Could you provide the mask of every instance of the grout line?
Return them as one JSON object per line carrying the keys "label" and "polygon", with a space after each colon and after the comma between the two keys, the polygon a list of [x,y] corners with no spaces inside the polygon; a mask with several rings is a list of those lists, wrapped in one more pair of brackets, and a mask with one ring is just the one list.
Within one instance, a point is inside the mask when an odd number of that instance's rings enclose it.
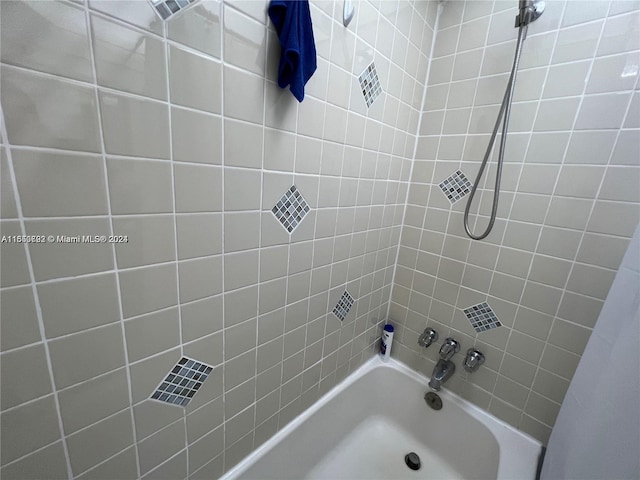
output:
{"label": "grout line", "polygon": [[[540,111],[540,107],[543,101],[542,97],[537,101],[536,110],[532,122],[531,132],[529,133],[526,147],[523,154],[523,161],[519,162],[520,168],[516,185],[507,216],[506,217],[507,223],[511,217],[522,178],[526,162],[524,161],[528,153],[534,133],[535,125]],[[506,357],[506,351],[509,344],[515,323],[523,300],[526,287],[530,281],[529,279],[536,254],[534,253],[531,258],[521,293],[514,314],[512,326],[509,328],[507,340],[498,369],[498,373],[502,370],[502,366]],[[542,95],[546,87],[551,68],[551,61],[557,45],[560,29],[556,29],[546,33],[550,34],[555,33],[553,44],[549,58],[549,63],[542,67],[546,69],[544,78],[542,83],[541,94]],[[507,231],[507,226],[506,224],[498,247],[499,253],[496,259],[496,266],[500,259],[501,249],[504,245]],[[532,389],[535,377],[528,389],[527,398],[524,405],[520,410],[520,417],[518,421],[518,427],[521,424],[525,408]],[[540,240],[542,236],[544,221],[540,225],[540,229],[534,251],[537,251]],[[497,379],[491,392],[492,396],[490,400],[489,407],[491,406],[495,397],[494,393],[497,385]],[[545,216],[546,220],[551,204],[551,196],[543,194],[543,198],[549,197],[549,202]],[[491,277],[489,288],[490,292],[495,277],[496,269],[494,268]],[[559,170],[554,183],[554,192],[560,176]],[[562,18],[566,9],[566,2],[559,17]]]}
{"label": "grout line", "polygon": [[[260,316],[261,283],[262,241],[262,236],[263,214],[261,213],[259,219],[258,244],[257,285],[255,327],[255,336],[252,348],[255,352],[254,357],[254,366],[253,377],[246,382],[253,380],[254,384],[253,393],[253,397],[250,407],[253,406],[253,425],[250,432],[252,448],[254,449],[257,412],[257,400],[258,357],[259,325],[258,320]],[[260,191],[259,208],[261,212],[264,210],[263,200],[264,202],[265,170],[264,166],[265,162],[266,126],[267,94],[267,83],[266,79],[267,75],[268,45],[268,33],[269,19],[266,18],[265,40],[263,47],[264,59],[265,57],[262,87],[263,96],[261,129],[262,137],[260,168]],[[227,446],[225,437],[225,456]],[[224,40],[222,43],[222,50],[224,50]],[[226,412],[224,417],[226,425]],[[295,142],[294,140],[294,153],[295,151]],[[224,9],[229,8],[225,5]],[[233,388],[237,388],[241,385],[239,385]]]}
{"label": "grout line", "polygon": [[[530,281],[528,279],[532,269],[534,260],[537,254],[542,236],[543,226],[546,225],[553,201],[556,196],[553,192],[555,192],[563,169],[565,168],[564,160],[568,151],[571,140],[575,131],[575,127],[580,114],[586,91],[596,58],[598,49],[605,29],[607,16],[605,16],[601,26],[600,32],[596,46],[591,60],[586,78],[577,108],[574,117],[568,140],[562,157],[563,161],[558,172],[551,195],[549,195],[549,201],[536,243],[527,274],[527,279],[521,295],[521,301],[524,295],[524,290]],[[533,391],[533,386],[537,378],[540,369],[539,364],[549,343],[549,339],[554,326],[559,316],[557,316],[565,294],[567,285],[584,236],[584,231],[577,247],[573,262],[568,273],[564,286],[561,290],[561,294],[548,332],[544,341],[544,345],[525,402],[520,418],[521,423]],[[560,30],[558,27],[550,58],[550,63],[555,51]],[[585,231],[596,201],[597,195],[592,201],[592,206],[584,229]],[[548,68],[543,85],[542,92],[546,88],[546,84],[548,80],[550,67]],[[567,5],[565,4],[560,18],[563,19],[566,13]],[[606,12],[608,13],[611,8],[611,1]],[[601,184],[604,179],[605,174],[602,175]]]}
{"label": "grout line", "polygon": [[[616,137],[605,166],[605,170],[599,182],[598,189],[591,202],[591,206],[577,246],[575,254],[571,261],[571,266],[564,284],[552,323],[544,343],[544,347],[537,365],[536,370],[532,384],[536,380],[541,369],[540,363],[549,343],[551,332],[556,323],[559,318],[559,312],[566,294],[569,281],[576,265],[581,263],[577,261],[578,256],[586,234],[590,222],[604,184],[607,172],[611,165],[611,161],[626,117],[633,101],[633,95],[629,95],[625,113],[621,120],[621,124],[616,133]],[[609,18],[608,15],[614,2],[610,2],[606,17],[602,24],[600,34],[597,42],[583,89],[583,93],[575,115],[569,140],[566,147],[563,158],[567,153],[583,103],[590,78],[597,58],[597,53],[602,40],[607,22]],[[549,214],[551,202],[554,196],[552,195],[547,213],[545,217]],[[527,404],[533,390],[531,389],[527,398]],[[536,248],[537,252],[540,236]],[[557,177],[560,178],[560,171]]]}
{"label": "grout line", "polygon": [[[114,223],[112,215],[111,202],[111,195],[109,187],[109,181],[103,125],[102,118],[102,107],[99,96],[97,70],[93,37],[93,28],[90,17],[88,5],[84,4],[85,19],[88,31],[87,38],[88,36],[90,58],[92,73],[92,78],[95,83],[92,87],[96,104],[99,138],[103,168],[108,219],[110,235],[114,235]],[[123,303],[122,298],[118,261],[116,253],[116,245],[112,243],[112,254],[113,268],[116,285],[119,319],[123,345],[123,352],[126,371],[129,408],[133,442],[135,454],[137,474],[140,478],[140,463],[138,447],[136,425],[132,406],[133,404],[133,392],[126,332],[124,321]]]}
{"label": "grout line", "polygon": [[[40,337],[44,348],[47,370],[52,391],[57,420],[58,429],[63,449],[68,478],[70,480],[73,478],[73,474],[67,442],[65,434],[57,388],[53,371],[52,361],[47,338],[40,301],[36,284],[33,263],[31,256],[30,248],[28,243],[24,243],[24,250],[30,281],[31,290],[33,295]],[[26,235],[25,221],[14,167],[10,141],[7,132],[6,120],[4,114],[4,110],[0,104],[0,129],[5,146],[5,150],[9,172],[10,179],[17,211],[21,234]]]}
{"label": "grout line", "polygon": [[[224,222],[226,210],[225,193],[225,177],[226,163],[225,152],[226,148],[225,139],[225,121],[221,121],[221,162],[222,166],[221,181],[222,229],[222,293],[222,310],[223,314],[222,325],[222,362],[218,368],[222,368],[222,391],[223,415],[223,421],[221,425],[223,438],[223,444],[222,451],[219,455],[222,459],[223,472],[226,472],[226,454],[227,447],[226,443],[227,433],[226,405],[227,401],[226,376],[226,354],[227,352],[226,337],[223,332],[226,327],[226,304],[225,263],[225,258],[227,251],[226,239],[224,233]],[[220,48],[220,60],[221,64],[220,73],[220,88],[221,92],[220,101],[221,118],[225,120],[226,104],[225,97],[226,69],[228,66],[225,61],[226,51],[224,43],[225,13],[227,6],[225,2],[219,2],[219,8],[220,30],[219,34]],[[191,473],[188,469],[187,473],[189,477]]]}
{"label": "grout line", "polygon": [[[438,255],[438,263],[431,292],[425,295],[430,297],[427,315],[427,326],[431,320],[431,313],[433,306],[433,300],[443,258],[447,234],[451,222],[453,211],[453,205],[448,208],[447,221],[447,225],[443,233],[443,242]],[[439,138],[435,158],[432,162],[433,168],[429,191],[425,208],[425,213],[422,222],[421,229],[424,230],[426,224],[431,196],[435,190],[438,195],[439,185],[440,182],[434,180],[436,173],[436,166],[438,159],[442,140]],[[455,62],[453,62],[451,67],[445,104],[448,104],[451,91],[450,87],[454,72]],[[460,40],[460,33],[462,29],[460,27],[456,40],[456,45],[453,52],[457,51]],[[442,123],[440,130],[440,138],[444,130],[445,120],[445,116],[443,113]],[[439,20],[445,5],[439,5],[440,10],[436,27],[439,27]],[[455,305],[449,323],[449,330],[456,310]],[[420,357],[425,358],[426,354],[426,350],[420,350]],[[456,297],[456,303],[457,303],[461,287],[460,283]],[[412,279],[412,285],[411,292],[413,292],[413,284],[415,280],[415,270]],[[466,261],[461,276],[461,283],[466,267]],[[467,137],[465,135],[465,140],[463,146],[463,153],[466,146]],[[474,94],[474,104],[477,91],[477,81]],[[434,49],[437,40],[437,36],[433,43]],[[422,241],[423,233],[420,234],[420,244]],[[487,30],[485,41],[488,36],[489,28]],[[457,169],[462,169],[459,162]],[[467,133],[470,123],[470,118],[467,127]],[[468,259],[469,251],[468,248],[466,259]],[[438,31],[434,27],[434,32]]]}
{"label": "grout line", "polygon": [[[423,105],[420,105],[418,112],[417,133],[414,142],[413,156],[410,161],[409,172],[409,178],[402,181],[403,177],[400,173],[398,180],[394,181],[389,178],[390,173],[386,179],[377,178],[378,170],[382,167],[379,159],[378,161],[372,178],[364,178],[360,176],[353,177],[357,182],[358,190],[366,191],[369,186],[371,186],[373,196],[371,200],[375,199],[375,186],[379,180],[382,181],[386,181],[386,191],[388,192],[392,187],[391,182],[393,181],[395,186],[397,184],[397,194],[392,204],[388,203],[387,195],[382,203],[374,205],[369,203],[369,204],[357,206],[353,206],[354,211],[353,222],[354,224],[350,233],[339,235],[335,235],[335,230],[333,236],[328,237],[325,239],[331,239],[332,243],[331,252],[332,250],[332,260],[325,267],[329,267],[330,277],[330,286],[333,274],[333,269],[336,263],[333,259],[333,255],[335,254],[335,249],[336,241],[338,238],[350,236],[352,241],[349,250],[349,254],[347,260],[347,279],[346,284],[350,284],[352,282],[356,282],[356,280],[349,281],[348,271],[348,265],[351,259],[351,253],[355,247],[353,239],[358,234],[358,238],[362,238],[363,248],[363,252],[354,258],[362,257],[362,266],[360,274],[357,280],[360,292],[361,294],[364,282],[372,284],[369,289],[372,291],[364,295],[358,295],[363,297],[369,306],[369,310],[373,304],[374,306],[374,299],[379,291],[379,296],[383,297],[387,286],[384,279],[389,268],[391,268],[391,282],[388,284],[389,288],[388,303],[386,308],[388,317],[392,302],[392,296],[394,283],[399,255],[402,247],[402,236],[405,226],[408,228],[415,228],[404,224],[404,220],[407,214],[407,210],[410,188],[412,181],[412,174],[415,164],[415,160],[418,144],[421,137],[420,134],[420,127],[423,115],[422,112]],[[397,100],[399,105],[398,110],[398,114],[396,115],[395,124],[389,124],[382,120],[377,120],[372,116],[366,115],[362,116],[360,113],[352,112],[347,108],[346,111],[348,112],[347,121],[347,125],[348,125],[351,112],[360,120],[363,119],[365,131],[370,124],[370,128],[376,128],[380,126],[381,136],[389,126],[392,131],[394,144],[390,152],[386,152],[390,158],[390,165],[392,165],[395,158],[400,158],[399,167],[404,171],[403,163],[405,162],[404,157],[406,153],[406,145],[408,142],[408,131],[405,136],[400,129],[394,127],[393,125],[397,125],[398,119],[400,115],[400,110],[407,106],[409,111],[409,114],[414,112],[416,108],[413,108],[412,102],[407,103],[401,100],[385,91],[385,106],[382,113],[379,116],[384,120],[384,111],[386,108],[387,103],[392,103],[394,99]],[[355,332],[356,322],[358,322],[360,317],[348,323],[350,324],[352,332],[351,337],[356,337],[351,339],[344,345],[340,346],[340,334],[338,337],[338,347],[332,354],[338,356],[338,352],[348,345],[349,354],[349,358],[338,367],[336,359],[336,368],[329,374],[324,375],[326,379],[333,375],[334,380],[338,371],[351,371],[354,364],[358,363],[358,358],[362,358],[366,349],[361,350],[359,353],[354,354],[353,351],[356,347],[358,335]],[[374,216],[380,212],[381,216],[388,207],[393,207],[394,214],[392,215],[391,224],[390,226],[384,227],[384,220],[380,221],[380,226],[372,229],[371,227]],[[175,185],[173,176],[174,166],[174,160],[170,159],[172,163],[172,188],[174,192],[173,199],[173,212],[168,212],[174,214],[174,236],[176,256],[174,261],[176,266],[176,275],[178,275],[177,236],[177,224],[175,204]],[[328,318],[330,317],[325,316],[324,325],[325,328],[324,335],[321,340],[323,341],[323,351],[321,359],[312,366],[311,366],[306,369],[303,368],[302,374],[315,366],[315,365],[320,364],[320,369],[326,359],[324,355],[324,351],[326,339],[326,335],[328,328]],[[137,318],[153,313],[154,312],[150,312],[125,319],[123,318],[122,307],[122,303],[119,280],[118,281],[118,295],[120,306],[120,321],[123,327],[123,337],[124,335],[124,327],[126,320],[129,320]],[[402,203],[401,222],[396,225],[396,214],[400,209],[401,204],[397,203],[400,195],[401,188],[406,185],[405,200],[403,205]],[[400,232],[395,247],[390,246],[381,249],[381,245],[383,245],[383,237],[388,231],[390,244],[395,235],[394,232]],[[87,275],[80,275],[83,276],[87,276],[100,275],[110,273],[115,273],[117,279],[119,279],[119,272],[124,270],[118,270],[117,263],[115,263],[117,260],[115,253],[115,246],[113,247],[114,257],[114,263],[115,269],[108,272],[103,272],[91,273]],[[397,155],[392,152],[396,150],[395,144],[404,138],[405,142],[405,148],[403,153]],[[363,218],[367,217],[367,221],[365,227],[357,232],[355,231],[357,219]],[[37,289],[37,286],[41,283],[60,281],[60,279],[53,279],[43,282],[39,282],[35,281],[35,276],[31,276],[32,289]],[[397,34],[400,39],[406,38],[403,33],[398,31],[394,22],[388,22],[393,26],[394,42]],[[104,142],[103,143],[101,158],[103,158],[104,163],[105,179],[107,179],[107,188],[108,190],[108,180],[106,176],[108,172],[107,172]],[[382,153],[380,150],[380,141],[377,148],[371,151],[364,146],[355,147],[363,152],[368,151],[380,154]],[[300,351],[304,351],[304,358],[307,354],[307,343],[309,327],[306,323],[305,330],[305,346]],[[261,258],[262,254],[262,229],[260,229],[259,238],[259,245],[256,250],[258,251],[258,257]],[[166,31],[163,37],[165,53],[169,50],[172,44],[166,37]],[[381,262],[386,265],[381,268],[377,268],[380,262],[380,258],[386,255],[381,252],[384,250],[388,250],[386,253],[387,262]],[[396,259],[395,263],[391,265],[387,265],[391,256],[393,247],[395,249],[395,255]],[[375,289],[376,282],[376,278],[378,275],[382,275],[382,287]],[[335,208],[338,212],[340,208],[344,208],[344,206],[339,205],[335,207],[316,208],[317,211],[324,210],[331,210]],[[95,84],[90,84],[91,88],[93,88],[98,97],[98,92],[103,90],[108,91],[108,89],[103,89]],[[329,144],[339,144],[325,139],[324,138],[324,123],[322,137],[318,140],[322,142],[323,146],[326,141]],[[297,175],[304,176],[308,176],[305,174],[300,174],[295,171],[296,163],[295,156],[294,159],[294,171],[286,173],[294,175],[294,179]],[[263,163],[261,170],[261,184],[264,185],[264,179],[266,170]],[[110,211],[106,218],[109,218],[111,227],[113,230],[113,218],[117,217]],[[263,112],[262,129],[263,133],[267,127],[265,126],[266,110],[266,106]],[[370,240],[369,239],[375,240],[376,247],[370,251],[368,251],[370,247],[367,246]],[[423,104],[427,93],[427,82],[426,80],[423,89],[422,96]],[[319,173],[317,174],[309,174],[308,178],[320,178],[328,175]],[[18,196],[17,186],[15,177],[15,173],[13,173],[12,180],[15,190],[14,194]],[[384,57],[386,62],[390,65],[389,69],[392,69],[391,65],[396,66],[397,64],[389,58]],[[263,78],[263,91],[266,104],[266,88],[268,79],[265,81]],[[140,268],[147,268],[158,264],[154,264],[152,265],[147,265],[134,267],[126,270],[132,270]],[[20,218],[22,230],[24,232],[25,225],[24,224],[25,218],[21,214]],[[436,25],[432,32],[432,36],[435,38],[437,31],[438,18],[436,18]],[[255,426],[256,417],[254,413],[254,428],[250,434],[253,435],[253,440],[255,443]],[[313,266],[313,259],[309,270],[311,277],[316,269]],[[170,117],[169,121],[171,126],[171,105],[170,100],[167,102]],[[340,189],[345,178],[341,175],[336,175],[335,177],[340,179]],[[284,277],[279,277],[287,279],[286,283],[289,283],[291,275],[288,274],[289,268],[287,268],[287,275]],[[451,220],[454,210],[449,208],[449,215],[447,223]],[[329,293],[339,287],[333,288],[329,287],[327,291],[327,304],[329,297]],[[384,304],[381,298],[379,306],[374,309],[379,312]],[[290,406],[297,401],[301,401],[301,397],[296,397],[296,399],[289,403],[286,407]],[[329,107],[325,104],[330,103],[327,99],[321,100],[324,104],[323,107],[325,110]],[[218,365],[224,369],[224,334],[223,337],[223,363]],[[129,379],[129,370],[130,364],[127,358],[126,362],[127,374]],[[376,11],[378,20],[378,22],[382,22],[382,14]],[[291,237],[289,237],[289,243],[286,244],[289,252],[291,251]],[[432,58],[428,58],[429,61],[427,71],[427,80]],[[224,288],[224,277],[223,280],[223,292],[221,295],[223,299],[227,292]],[[333,30],[335,22],[334,18],[329,16]],[[178,295],[178,303],[177,307],[180,311],[182,304]],[[181,337],[180,342],[180,349],[183,350],[185,346]],[[256,326],[256,356],[257,354],[257,350],[258,332]],[[227,253],[223,246],[222,258],[224,263],[224,258]],[[217,334],[218,333],[223,332],[228,328],[223,325],[222,330],[211,335]],[[284,339],[285,333],[283,329],[282,338],[283,336],[283,358],[284,356]],[[221,453],[224,462],[226,462],[226,452]],[[373,272],[365,273],[370,267],[365,266],[370,264],[373,264],[370,268]],[[294,151],[297,155],[297,140],[294,144]],[[343,152],[343,169],[346,153],[346,148]],[[423,229],[426,229],[425,225],[426,211],[423,219]],[[171,308],[176,308],[176,306],[173,306],[157,310],[162,311]],[[278,415],[277,421],[279,419],[282,408],[273,416]],[[367,331],[372,331],[374,327],[370,327],[362,333],[363,335]],[[279,391],[278,395],[281,396],[282,384],[278,387]],[[259,312],[259,307],[260,293],[258,293],[258,304],[257,312]],[[418,88],[419,82],[415,81],[414,90]],[[407,247],[405,248],[418,252],[421,250]],[[399,97],[404,97],[402,88],[400,93],[398,93]],[[311,308],[309,303],[307,310],[307,318]],[[409,37],[408,42],[409,46],[414,45]],[[316,240],[314,230],[314,235],[310,242],[315,242]],[[320,390],[320,387],[322,378],[316,384]],[[260,278],[260,265],[258,265],[258,278]],[[205,299],[198,299],[188,303],[193,303],[197,302]],[[87,13],[89,11],[89,7],[85,5],[84,8]],[[469,258],[469,252],[467,252],[467,260],[465,263],[465,268]],[[262,282],[258,279],[258,292],[260,292],[259,286]],[[48,341],[45,337],[43,341],[46,347]],[[131,396],[131,389],[130,378],[129,381],[129,392]],[[429,29],[425,27],[423,34],[424,36]],[[316,252],[315,245],[312,252],[312,257]],[[296,135],[298,135],[297,128],[298,123],[296,118]],[[375,210],[373,206],[381,208],[381,211]],[[319,9],[322,15],[327,16],[325,12]],[[333,69],[334,64],[328,61],[328,63]],[[408,57],[408,51],[405,57],[405,65]],[[361,169],[364,169],[364,163],[361,161]],[[286,310],[288,298],[283,307]],[[361,40],[359,36],[355,35],[358,42]],[[432,53],[435,42],[436,41],[432,41]],[[374,310],[370,310],[364,315],[368,315]],[[225,66],[224,60],[220,59],[222,65]],[[358,204],[357,197],[357,191],[356,193],[356,199],[354,203]],[[95,61],[93,62],[94,70],[94,77],[95,75]],[[428,207],[428,203],[426,208],[433,208],[439,210],[437,207]],[[394,57],[393,48],[390,57]],[[225,211],[224,210],[218,214],[224,215]],[[321,152],[324,152],[324,146],[321,147]],[[110,207],[110,199],[107,197],[108,203]],[[283,371],[281,365],[281,381]],[[173,348],[166,351],[176,350],[174,346]],[[254,396],[254,405],[256,403],[255,393]],[[221,113],[221,118],[225,118],[223,113]],[[223,131],[223,144],[224,146],[224,129]],[[126,338],[122,337],[124,341],[126,346]],[[160,355],[167,352],[163,352],[153,356]],[[139,361],[143,361],[153,357],[148,357],[145,359]],[[63,437],[63,443],[66,443],[64,435]],[[188,450],[188,440],[185,444]],[[136,443],[136,458],[137,456],[137,441]],[[222,41],[222,49],[224,52],[224,46]],[[102,137],[102,128],[100,128],[100,133]],[[51,218],[46,217],[43,219],[50,220]],[[309,288],[311,289],[311,278],[310,280]],[[467,133],[466,137],[473,135]],[[223,387],[224,385],[224,372],[223,374]],[[184,46],[177,44],[179,46],[184,49]],[[460,287],[459,285],[458,294],[460,294]],[[40,343],[38,342],[31,345],[37,345]],[[185,450],[181,450],[178,454],[182,453]],[[221,34],[225,31],[221,28]],[[338,67],[339,70],[343,70],[342,67]],[[476,93],[478,85],[476,81]],[[264,149],[263,147],[262,155],[264,156]],[[125,355],[128,354],[125,347]],[[255,378],[257,378],[257,369],[256,371]],[[91,48],[91,52],[93,55],[93,48]],[[4,136],[6,142],[6,131]],[[262,208],[262,195],[261,197],[261,206]],[[172,262],[165,262],[165,265],[170,263]],[[97,377],[94,377],[88,381],[95,379]],[[185,437],[187,432],[185,426]],[[448,135],[441,135],[442,138]],[[434,159],[433,164],[435,165],[436,161]],[[166,65],[168,68],[168,58]],[[7,145],[7,151],[9,151],[9,147]],[[78,152],[73,152],[73,154],[78,154]],[[223,268],[223,278],[224,276],[224,266]],[[105,327],[103,326],[95,327],[96,328]],[[182,338],[182,328],[180,335]],[[228,8],[225,4],[224,9]],[[221,168],[225,169],[224,164]],[[8,287],[11,288],[20,288],[18,287]],[[222,100],[224,106],[224,97]],[[262,223],[262,214],[260,222]],[[415,269],[413,275],[415,278]],[[79,277],[70,277],[74,279]],[[80,332],[74,332],[72,335]],[[47,354],[48,362],[50,360]],[[222,12],[220,17],[222,20]],[[542,32],[546,34],[550,32]],[[331,35],[331,39],[333,39],[333,35]],[[403,68],[403,72],[407,73]],[[98,104],[98,112],[100,112],[99,108]],[[370,119],[372,123],[368,123]],[[312,139],[316,137],[308,137]],[[25,249],[29,249],[25,245]],[[309,290],[309,294],[309,298],[311,290]],[[322,373],[320,373],[320,377],[322,377]],[[106,375],[107,374],[102,374],[99,376]],[[226,396],[222,398],[226,400]],[[135,426],[134,428],[134,436],[135,434]],[[226,446],[225,450],[230,446]],[[139,460],[138,462],[138,470],[139,468]],[[111,17],[108,18],[111,22]],[[246,71],[242,70],[243,74]],[[599,186],[602,187],[602,182]],[[107,190],[107,195],[110,193]],[[409,310],[408,305],[406,310]],[[168,460],[162,463],[165,464]],[[166,30],[166,23],[164,26]],[[340,108],[341,111],[345,109]],[[299,134],[300,136],[304,137],[303,135]],[[264,141],[264,134],[263,136],[263,143]],[[333,176],[329,176],[328,177],[333,178]],[[318,193],[317,199],[320,195]],[[512,207],[513,205],[513,198],[512,200]],[[341,261],[337,263],[344,263]],[[493,12],[489,17],[494,14]],[[355,304],[354,309],[357,307]],[[126,27],[129,27],[128,23]],[[200,53],[201,56],[205,56]],[[503,239],[504,237],[504,231],[503,233]],[[441,258],[442,256],[442,250],[441,252]],[[494,275],[495,273],[495,267],[494,269]],[[179,288],[179,282],[178,284],[178,290]],[[19,348],[25,348],[24,346]],[[242,439],[238,440],[242,442]],[[91,467],[92,470],[95,467]],[[397,12],[395,15],[398,16]],[[169,95],[167,98],[170,99]],[[22,147],[17,147],[17,149]],[[451,235],[456,237],[456,235]],[[435,175],[435,172],[432,177]],[[222,423],[226,423],[226,421]],[[154,469],[158,467],[154,467]],[[317,224],[317,217],[316,222]],[[584,238],[584,231],[583,236]]]}
{"label": "grout line", "polygon": [[[424,115],[423,111],[428,92],[428,83],[437,36],[439,22],[442,10],[442,4],[439,4],[434,26],[431,35],[432,35],[431,48],[428,58],[428,63],[423,90],[422,102],[421,102],[416,130],[416,135],[411,162],[411,166],[408,179],[406,183],[407,189],[405,196],[402,216],[402,220],[400,224],[400,230],[393,269],[391,287],[386,316],[388,320],[391,309],[391,306],[396,277],[398,263],[401,249],[403,248],[402,241],[405,226],[408,207],[408,203],[416,160],[417,151],[421,136],[420,132]],[[428,206],[431,188],[427,198],[427,206]],[[406,323],[406,319],[402,322],[404,330]],[[426,27],[423,36],[428,32]],[[412,284],[415,276],[415,270],[412,279]],[[425,218],[426,216],[426,207],[425,209]]]}
{"label": "grout line", "polygon": [[[173,220],[172,225],[173,226],[174,256],[176,283],[176,292],[178,327],[179,330],[178,337],[180,352],[180,358],[185,357],[184,348],[182,312],[181,288],[179,270],[179,254],[178,221],[176,198],[176,160],[174,159],[173,136],[173,108],[170,78],[171,46],[168,41],[168,22],[162,22],[163,32],[163,48],[165,59],[165,90],[167,101],[168,127],[169,134],[168,139],[171,185],[172,211]],[[189,475],[190,468],[189,441],[187,421],[187,409],[183,408],[182,415],[185,449],[186,465],[187,475]],[[157,391],[157,387],[152,391]]]}

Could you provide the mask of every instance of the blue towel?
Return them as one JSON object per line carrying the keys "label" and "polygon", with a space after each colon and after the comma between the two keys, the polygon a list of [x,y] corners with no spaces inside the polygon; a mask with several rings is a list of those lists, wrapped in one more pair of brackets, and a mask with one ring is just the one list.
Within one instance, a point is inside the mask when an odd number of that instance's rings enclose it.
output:
{"label": "blue towel", "polygon": [[304,86],[317,68],[315,44],[313,34],[311,18],[308,0],[271,0],[268,9],[268,13],[278,35],[281,46],[281,54],[278,72],[278,84],[282,89],[289,85],[292,93],[300,103],[304,97]]}

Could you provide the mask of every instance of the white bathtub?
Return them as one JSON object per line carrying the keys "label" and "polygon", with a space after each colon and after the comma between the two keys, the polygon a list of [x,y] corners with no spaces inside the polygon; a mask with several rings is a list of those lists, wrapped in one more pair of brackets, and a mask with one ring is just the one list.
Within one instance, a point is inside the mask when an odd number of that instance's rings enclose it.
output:
{"label": "white bathtub", "polygon": [[[368,479],[534,479],[541,448],[540,443],[444,389],[439,393],[444,407],[438,411],[430,409],[424,400],[428,379],[394,360],[384,364],[375,356],[226,474],[222,479]],[[422,467],[415,472],[405,465],[404,456],[412,450],[420,456]]]}

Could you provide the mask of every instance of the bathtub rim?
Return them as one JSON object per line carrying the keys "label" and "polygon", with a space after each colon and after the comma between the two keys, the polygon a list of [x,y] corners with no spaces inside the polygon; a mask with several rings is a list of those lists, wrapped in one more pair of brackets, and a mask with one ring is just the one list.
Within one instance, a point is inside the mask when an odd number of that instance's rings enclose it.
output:
{"label": "bathtub rim", "polygon": [[[502,479],[521,478],[513,475],[519,470],[518,462],[523,461],[529,463],[531,474],[530,479],[535,480],[538,467],[539,457],[544,448],[543,444],[525,432],[521,431],[450,391],[443,389],[437,393],[444,401],[453,403],[470,414],[474,418],[482,423],[493,434],[499,445],[500,453],[497,478]],[[232,480],[246,471],[256,462],[291,433],[330,401],[368,373],[379,368],[389,368],[411,378],[424,386],[426,392],[428,388],[429,377],[412,369],[403,363],[393,358],[383,362],[377,353],[333,387],[309,407],[293,419],[289,423],[223,475],[219,480]],[[505,443],[515,450],[507,456],[503,456]],[[515,446],[510,443],[515,438],[520,438],[519,445]],[[530,451],[520,447],[528,447]]]}

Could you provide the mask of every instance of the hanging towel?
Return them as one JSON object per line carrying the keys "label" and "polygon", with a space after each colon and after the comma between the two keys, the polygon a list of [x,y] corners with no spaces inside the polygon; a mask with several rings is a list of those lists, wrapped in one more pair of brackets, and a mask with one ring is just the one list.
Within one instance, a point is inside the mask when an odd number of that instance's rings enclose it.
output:
{"label": "hanging towel", "polygon": [[281,54],[278,71],[278,84],[282,89],[289,85],[292,93],[300,103],[304,97],[304,87],[317,68],[316,55],[309,4],[308,0],[271,0],[268,9],[268,13],[278,35],[281,46]]}

